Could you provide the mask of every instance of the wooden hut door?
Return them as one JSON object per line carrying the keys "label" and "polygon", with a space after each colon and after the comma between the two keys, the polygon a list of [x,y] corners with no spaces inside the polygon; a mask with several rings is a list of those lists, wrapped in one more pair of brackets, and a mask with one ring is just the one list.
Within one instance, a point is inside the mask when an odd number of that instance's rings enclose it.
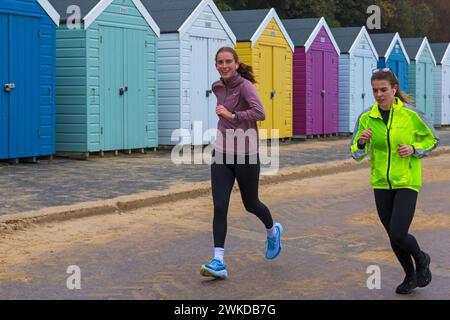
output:
{"label": "wooden hut door", "polygon": [[367,58],[369,57],[365,57],[364,60],[364,69],[365,67],[363,83],[364,81],[364,91],[365,97],[364,102],[363,111],[368,108],[373,107],[371,106],[375,103],[375,99],[373,95],[373,92],[370,79],[372,75],[372,71],[377,68],[377,62],[375,58],[373,57]]}
{"label": "wooden hut door", "polygon": [[396,75],[397,78],[399,78],[399,61],[395,60],[394,60],[392,61],[391,61],[387,67],[389,67],[392,71],[393,74]]}
{"label": "wooden hut door", "polygon": [[328,134],[337,132],[337,128],[336,123],[338,108],[337,110],[338,96],[337,88],[338,84],[338,77],[337,70],[338,59],[335,54],[336,53],[326,51],[322,54],[324,55],[323,78],[324,90],[322,106],[323,110],[323,133]]}
{"label": "wooden hut door", "polygon": [[[357,117],[361,114],[365,107],[365,87],[364,83],[365,77],[365,71],[364,56],[355,56],[354,58],[355,62],[354,69],[355,74],[354,78],[355,84],[355,88],[352,94],[352,102],[351,104],[355,111],[350,113],[356,122]],[[352,126],[354,123],[352,120]]]}
{"label": "wooden hut door", "polygon": [[124,80],[124,29],[115,27],[106,27],[102,26],[100,29],[100,110],[102,131],[101,150],[124,150],[124,93],[121,92],[121,88],[125,85]]}
{"label": "wooden hut door", "polygon": [[274,113],[274,98],[275,98],[273,74],[273,48],[270,46],[260,45],[260,58],[259,63],[260,73],[260,77],[258,80],[259,92],[262,103],[265,111],[266,117],[265,121],[258,121],[258,130],[266,130],[267,134],[264,134],[264,131],[261,132],[261,137],[264,138],[264,137],[271,138],[271,130],[274,129],[274,123],[273,119]]}
{"label": "wooden hut door", "polygon": [[9,82],[9,72],[8,67],[9,63],[9,43],[8,39],[9,29],[9,15],[0,14],[0,28],[1,32],[0,37],[0,61],[3,63],[0,63],[0,135],[0,158],[8,158],[9,154],[9,94],[4,91],[4,84]]}
{"label": "wooden hut door", "polygon": [[415,79],[416,83],[414,84],[416,85],[415,94],[416,107],[420,110],[425,113],[427,113],[426,106],[425,90],[426,76],[426,64],[424,63],[417,63],[416,67],[416,71],[417,73]]}
{"label": "wooden hut door", "polygon": [[100,108],[102,133],[101,150],[113,150],[136,149],[146,147],[146,122],[147,118],[146,107],[147,94],[152,96],[155,92],[146,92],[145,45],[145,31],[115,27],[101,26],[100,31]]}
{"label": "wooden hut door", "polygon": [[434,80],[433,76],[433,69],[432,64],[425,63],[424,65],[425,69],[425,78],[423,90],[424,90],[425,108],[427,116],[430,122],[434,124],[435,122],[435,116],[433,90],[433,84]]}
{"label": "wooden hut door", "polygon": [[154,95],[154,92],[147,92],[145,85],[148,70],[145,59],[146,46],[145,37],[146,32],[141,30],[125,29],[124,31],[125,35],[124,42],[125,47],[124,52],[124,86],[126,86],[126,92],[124,96],[124,149],[136,149],[146,147],[146,138],[147,134],[146,121],[148,116],[146,111],[147,101],[147,95]]}
{"label": "wooden hut door", "polygon": [[273,89],[274,87],[273,110],[272,114],[273,120],[273,128],[279,130],[278,137],[283,138],[289,136],[290,132],[288,128],[288,115],[286,111],[288,106],[287,100],[286,75],[286,49],[282,47],[273,47]]}
{"label": "wooden hut door", "polygon": [[325,94],[324,81],[324,60],[322,51],[315,50],[311,50],[312,60],[312,108],[311,112],[312,116],[312,128],[311,134],[322,134],[324,129],[324,98]]}
{"label": "wooden hut door", "polygon": [[442,91],[443,89],[442,96],[442,125],[450,125],[450,66],[446,65],[442,65]]}
{"label": "wooden hut door", "polygon": [[[212,83],[220,79],[220,75],[215,66],[215,57],[218,50],[222,47],[226,45],[226,40],[222,39],[210,38],[208,40],[208,57],[207,61],[208,65],[208,85],[206,89],[211,91]],[[208,127],[204,129],[209,129],[208,133],[207,133],[205,138],[208,143],[216,138],[216,130],[217,126],[218,118],[216,114],[215,109],[217,105],[217,100],[215,95],[211,92],[207,98],[208,102],[207,110],[208,112]]]}
{"label": "wooden hut door", "polygon": [[[30,157],[38,154],[39,121],[40,89],[40,57],[39,53],[40,43],[39,33],[40,19],[32,17],[9,15],[0,15],[1,34],[1,42],[0,51],[2,68],[0,66],[1,84],[1,96],[0,123],[1,127],[0,154],[5,155],[9,158]],[[5,89],[5,85],[12,89]]]}
{"label": "wooden hut door", "polygon": [[207,144],[210,142],[205,140],[203,136],[205,131],[209,128],[209,121],[208,98],[212,93],[210,90],[210,84],[208,78],[208,38],[193,36],[191,39],[191,83],[191,130],[192,144],[197,145]]}

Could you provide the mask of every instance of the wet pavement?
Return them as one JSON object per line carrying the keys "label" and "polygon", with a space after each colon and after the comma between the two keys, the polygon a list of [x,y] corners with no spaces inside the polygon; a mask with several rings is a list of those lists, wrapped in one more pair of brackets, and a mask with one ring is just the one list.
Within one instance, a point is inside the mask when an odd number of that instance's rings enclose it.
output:
{"label": "wet pavement", "polygon": [[[229,214],[225,256],[231,278],[222,282],[199,276],[199,266],[209,260],[212,252],[211,215],[212,210],[210,197],[204,197],[152,208],[144,208],[128,214],[101,216],[40,226],[2,236],[0,243],[0,299],[261,299],[450,299],[450,256],[448,252],[450,220],[450,155],[424,159],[424,185],[420,194],[411,233],[417,238],[422,249],[431,253],[433,280],[429,287],[418,289],[410,296],[397,296],[393,290],[403,279],[402,270],[390,248],[386,233],[378,221],[367,169],[261,187],[261,198],[270,209],[276,221],[281,222],[285,228],[283,252],[276,261],[268,261],[263,258],[265,234],[263,226],[253,215],[245,212],[238,194],[233,194]],[[69,290],[66,286],[69,265],[78,265],[81,271],[81,290]],[[381,269],[381,289],[368,290],[366,269],[373,264]]]}
{"label": "wet pavement", "polygon": [[[171,152],[167,150],[157,150],[156,152],[150,151],[146,154],[133,154],[129,155],[121,154],[117,157],[94,157],[87,161],[59,158],[51,160],[42,160],[37,164],[28,164],[8,165],[0,162],[0,215],[29,211],[55,206],[66,205],[89,201],[108,199],[145,191],[166,189],[175,184],[204,181],[208,181],[211,177],[208,164],[195,165],[191,164],[175,165],[171,160]],[[279,168],[294,167],[315,163],[321,163],[337,160],[349,159],[348,144],[350,138],[335,137],[335,138],[301,141],[293,141],[280,144],[280,153]],[[450,146],[450,128],[444,128],[438,131],[441,138],[441,146]]]}

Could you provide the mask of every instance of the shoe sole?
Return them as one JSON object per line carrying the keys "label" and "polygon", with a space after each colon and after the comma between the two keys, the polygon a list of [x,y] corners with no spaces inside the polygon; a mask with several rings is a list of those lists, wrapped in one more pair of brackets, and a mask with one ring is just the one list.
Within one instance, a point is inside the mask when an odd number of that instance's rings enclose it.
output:
{"label": "shoe sole", "polygon": [[203,276],[208,277],[213,277],[219,279],[225,279],[228,277],[228,273],[227,270],[219,271],[219,272],[208,269],[207,267],[203,265],[200,270],[200,274]]}
{"label": "shoe sole", "polygon": [[400,292],[396,290],[396,293],[399,294],[404,295],[411,294],[414,290],[416,288],[418,287],[416,287],[410,290],[411,291],[404,292]]}
{"label": "shoe sole", "polygon": [[280,254],[282,250],[282,245],[281,238],[283,234],[284,231],[282,225],[278,223],[274,225],[277,227],[279,227],[280,235],[280,246],[278,251],[275,256],[274,256],[270,258],[266,256],[264,257],[268,260],[273,260],[278,257],[279,253]]}

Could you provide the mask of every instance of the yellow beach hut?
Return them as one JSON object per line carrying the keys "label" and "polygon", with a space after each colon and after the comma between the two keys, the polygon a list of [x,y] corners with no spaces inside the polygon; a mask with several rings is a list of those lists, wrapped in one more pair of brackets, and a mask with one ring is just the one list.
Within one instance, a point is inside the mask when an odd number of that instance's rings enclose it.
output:
{"label": "yellow beach hut", "polygon": [[266,121],[257,122],[261,138],[275,139],[292,137],[292,73],[294,45],[275,10],[271,9],[243,10],[221,12],[237,39],[236,49],[242,62],[253,66],[256,81],[256,85],[266,113]]}

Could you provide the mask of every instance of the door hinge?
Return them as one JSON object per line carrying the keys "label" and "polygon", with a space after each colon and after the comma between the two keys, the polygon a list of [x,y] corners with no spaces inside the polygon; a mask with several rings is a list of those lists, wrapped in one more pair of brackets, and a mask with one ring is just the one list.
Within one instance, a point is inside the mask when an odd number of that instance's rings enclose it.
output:
{"label": "door hinge", "polygon": [[146,127],[146,132],[150,131],[148,129],[148,125],[146,125],[145,129]]}
{"label": "door hinge", "polygon": [[100,44],[103,44],[103,36],[100,36]]}
{"label": "door hinge", "polygon": [[103,127],[101,127],[100,130],[100,134],[103,135]]}

